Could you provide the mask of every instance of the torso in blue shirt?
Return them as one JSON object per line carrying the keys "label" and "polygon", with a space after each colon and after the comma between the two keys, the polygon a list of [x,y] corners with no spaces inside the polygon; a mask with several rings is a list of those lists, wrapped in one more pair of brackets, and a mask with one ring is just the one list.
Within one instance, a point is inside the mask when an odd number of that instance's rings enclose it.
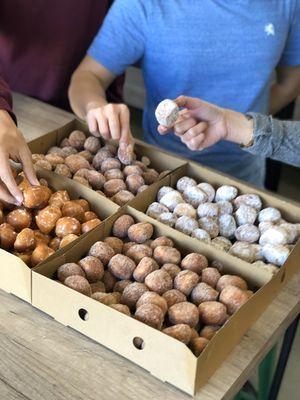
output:
{"label": "torso in blue shirt", "polygon": [[[157,103],[166,98],[174,98],[182,94],[200,98],[227,108],[232,108],[241,112],[252,111],[267,113],[268,109],[270,85],[273,71],[280,62],[285,51],[296,1],[282,0],[151,0],[117,0],[103,28],[103,32],[96,38],[90,50],[89,54],[118,75],[130,63],[140,59],[147,92],[144,114],[144,136],[147,141],[158,146],[258,185],[262,185],[264,176],[264,160],[242,151],[238,146],[228,142],[221,142],[214,146],[201,152],[190,152],[178,137],[171,134],[162,137],[157,132],[157,124],[154,113]],[[126,45],[128,54],[124,54]],[[107,46],[107,39],[112,42]]]}

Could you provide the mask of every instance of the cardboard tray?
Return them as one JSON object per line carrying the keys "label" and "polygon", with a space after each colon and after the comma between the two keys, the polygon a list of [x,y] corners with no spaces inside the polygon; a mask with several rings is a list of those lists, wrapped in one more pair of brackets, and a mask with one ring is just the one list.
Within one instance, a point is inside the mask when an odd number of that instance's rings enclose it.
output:
{"label": "cardboard tray", "polygon": [[[223,252],[217,251],[197,240],[193,240],[189,237],[166,226],[138,211],[130,207],[124,207],[80,240],[76,245],[33,269],[32,278],[32,304],[39,309],[50,315],[63,324],[71,327],[137,364],[147,370],[153,375],[163,381],[171,384],[191,395],[209,378],[267,306],[281,289],[297,268],[300,254],[300,246],[296,247],[286,263],[270,281],[262,287],[259,271],[252,278],[252,286],[260,288],[237,313],[231,317],[210,342],[203,353],[198,358],[182,343],[138,321],[128,317],[94,300],[75,291],[52,279],[58,267],[67,262],[75,262],[84,256],[93,243],[110,235],[112,225],[119,216],[125,213],[131,214],[137,221],[147,221],[153,224],[155,228],[154,237],[165,235],[173,239],[177,248],[184,254],[195,251],[204,254],[211,260],[216,259],[224,264],[224,273],[237,273],[246,279],[248,275],[247,268],[251,270],[250,264],[243,265],[239,259],[232,257]],[[135,338],[141,338],[144,344],[143,348],[136,348],[134,344]]]}
{"label": "cardboard tray", "polygon": [[[296,223],[300,223],[300,203],[287,199],[281,196],[275,195],[271,192],[261,189],[229,176],[218,172],[195,163],[188,163],[175,169],[168,175],[159,181],[155,183],[137,198],[133,199],[129,205],[145,213],[149,205],[156,200],[158,190],[163,186],[170,186],[176,188],[176,183],[181,177],[186,176],[193,178],[198,182],[207,182],[211,184],[216,188],[222,185],[233,185],[239,189],[239,194],[256,193],[262,200],[264,207],[271,206],[280,210],[282,217],[289,222]],[[269,271],[263,270],[259,267],[248,263],[238,258],[240,264],[239,268],[244,268],[247,280],[251,282],[259,277],[261,286],[271,280],[273,276]],[[224,252],[217,249],[213,246],[209,244],[203,243],[203,246],[209,249],[208,251],[218,254]],[[226,253],[228,259],[238,259],[227,253]],[[300,238],[296,245],[298,251],[300,247]],[[198,239],[189,237],[191,241]]]}
{"label": "cardboard tray", "polygon": [[[186,160],[170,153],[164,151],[154,146],[149,145],[142,141],[135,139],[135,152],[140,160],[143,155],[149,158],[151,162],[150,167],[155,169],[159,172],[167,171],[171,171],[185,164]],[[75,130],[82,130],[88,137],[90,134],[87,124],[79,119],[75,119],[62,127],[57,129],[42,136],[28,143],[31,152],[34,153],[46,154],[50,147],[59,145],[64,138],[68,137],[71,132]],[[115,143],[114,141],[110,141],[107,143]],[[102,139],[103,146],[105,143]],[[139,193],[138,195],[135,197],[139,197]]]}
{"label": "cardboard tray", "polygon": [[[22,261],[16,256],[0,248],[0,288],[9,293],[11,293],[26,301],[31,303],[31,296],[32,292],[31,287],[31,269]],[[92,210],[103,220],[117,212],[118,206],[105,197],[101,196],[92,190],[81,185],[76,184],[76,182],[59,176],[58,175],[43,169],[38,169],[37,172],[39,178],[43,178],[47,180],[50,187],[56,190],[67,190],[72,199],[83,198],[89,201]],[[55,257],[66,249],[72,247],[80,238],[78,239],[49,257],[49,259]]]}

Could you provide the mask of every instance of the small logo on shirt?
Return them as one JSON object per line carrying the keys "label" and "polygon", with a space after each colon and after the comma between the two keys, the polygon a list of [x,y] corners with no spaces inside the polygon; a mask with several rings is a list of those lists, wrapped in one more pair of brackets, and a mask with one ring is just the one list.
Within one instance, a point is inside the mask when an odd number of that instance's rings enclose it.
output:
{"label": "small logo on shirt", "polygon": [[265,25],[265,29],[264,30],[268,37],[269,36],[275,36],[275,28],[273,24],[271,23],[269,23]]}

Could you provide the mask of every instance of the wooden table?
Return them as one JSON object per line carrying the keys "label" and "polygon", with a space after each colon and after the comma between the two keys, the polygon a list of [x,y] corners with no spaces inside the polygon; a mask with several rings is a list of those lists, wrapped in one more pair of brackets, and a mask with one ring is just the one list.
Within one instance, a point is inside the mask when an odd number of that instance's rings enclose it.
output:
{"label": "wooden table", "polygon": [[[142,399],[160,399],[170,400],[189,399],[190,397],[170,386],[162,383],[134,364],[69,328],[64,327],[47,316],[19,299],[0,290],[0,400],[57,400]],[[231,399],[236,394],[271,347],[277,342],[300,311],[300,270],[275,299],[244,337],[240,343],[202,389],[196,394],[195,398],[203,400]],[[15,95],[15,107],[19,120],[19,124],[27,138],[32,138],[69,121],[72,115],[23,96]]]}

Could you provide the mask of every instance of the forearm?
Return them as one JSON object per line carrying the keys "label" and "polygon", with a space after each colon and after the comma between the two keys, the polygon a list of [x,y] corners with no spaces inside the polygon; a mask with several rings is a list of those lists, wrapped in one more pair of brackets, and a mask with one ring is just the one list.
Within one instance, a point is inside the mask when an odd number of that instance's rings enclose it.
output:
{"label": "forearm", "polygon": [[92,72],[88,71],[76,71],[73,75],[71,81],[69,89],[69,98],[72,109],[76,115],[80,117],[85,119],[88,112],[91,108],[95,108],[103,106],[107,104],[105,89],[104,85],[101,82]]}
{"label": "forearm", "polygon": [[13,115],[12,106],[12,96],[9,87],[0,75],[0,110],[7,111],[13,119],[15,123],[16,121],[16,119],[14,113]]}
{"label": "forearm", "polygon": [[253,154],[257,154],[284,162],[296,166],[300,167],[300,122],[288,121],[280,121],[268,116],[264,116],[259,114],[251,113],[250,114],[253,118],[253,144],[249,147],[244,149]]}

